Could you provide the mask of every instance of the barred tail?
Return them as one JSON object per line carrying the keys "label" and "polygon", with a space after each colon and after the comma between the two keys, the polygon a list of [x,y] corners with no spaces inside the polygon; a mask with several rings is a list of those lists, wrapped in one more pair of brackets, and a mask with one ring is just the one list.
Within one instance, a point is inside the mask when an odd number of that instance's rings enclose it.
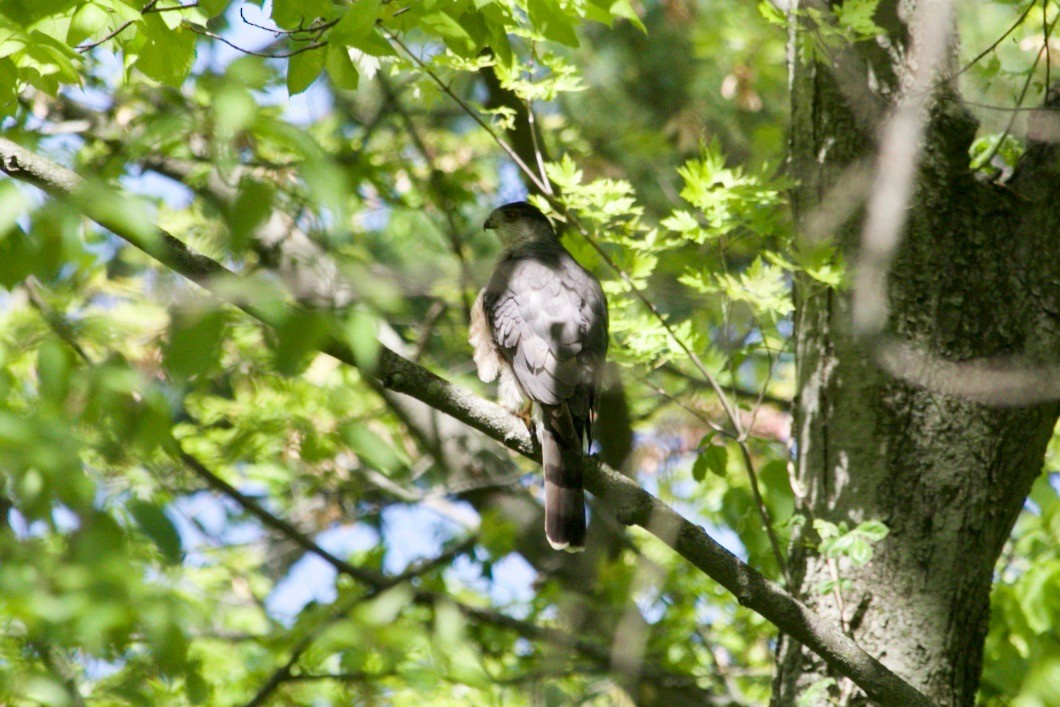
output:
{"label": "barred tail", "polygon": [[545,478],[545,530],[547,539],[553,548],[570,552],[578,552],[584,550],[586,531],[585,502],[582,477],[582,461],[580,448],[571,449],[562,439],[547,416],[541,428],[542,454]]}

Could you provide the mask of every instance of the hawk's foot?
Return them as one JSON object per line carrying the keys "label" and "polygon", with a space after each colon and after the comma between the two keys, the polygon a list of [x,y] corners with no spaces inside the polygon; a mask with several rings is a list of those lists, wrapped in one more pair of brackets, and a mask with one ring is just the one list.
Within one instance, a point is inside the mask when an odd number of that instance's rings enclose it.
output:
{"label": "hawk's foot", "polygon": [[522,408],[514,413],[518,418],[522,420],[531,436],[532,438],[535,434],[535,423],[532,415],[533,409],[533,402],[527,401]]}

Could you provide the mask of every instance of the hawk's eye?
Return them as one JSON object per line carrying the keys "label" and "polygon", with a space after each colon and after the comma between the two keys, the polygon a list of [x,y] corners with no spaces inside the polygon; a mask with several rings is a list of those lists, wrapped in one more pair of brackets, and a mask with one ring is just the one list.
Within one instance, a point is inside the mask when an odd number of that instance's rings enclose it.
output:
{"label": "hawk's eye", "polygon": [[510,222],[516,220],[516,214],[510,211],[503,212],[504,220]]}

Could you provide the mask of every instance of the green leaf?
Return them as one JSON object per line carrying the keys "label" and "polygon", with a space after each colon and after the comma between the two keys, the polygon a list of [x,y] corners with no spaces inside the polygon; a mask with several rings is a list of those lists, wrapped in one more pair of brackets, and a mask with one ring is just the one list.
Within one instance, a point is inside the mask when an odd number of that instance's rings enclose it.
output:
{"label": "green leaf", "polygon": [[836,580],[828,579],[820,582],[816,585],[816,589],[819,594],[827,594],[831,592],[839,586],[839,582]]}
{"label": "green leaf", "polygon": [[17,93],[19,89],[19,80],[18,69],[9,57],[0,58],[0,117],[14,115],[18,108]]}
{"label": "green leaf", "polygon": [[278,371],[286,375],[294,375],[302,371],[317,354],[317,347],[329,331],[330,326],[326,317],[322,314],[305,311],[294,311],[276,330],[275,357],[275,365]]}
{"label": "green leaf", "polygon": [[328,34],[329,44],[357,46],[367,38],[379,15],[381,0],[359,0],[352,4],[338,23]]}
{"label": "green leaf", "polygon": [[837,684],[835,678],[825,678],[816,681],[801,693],[796,702],[796,707],[811,707],[815,705],[824,704],[829,702],[828,695],[831,688]]}
{"label": "green leaf", "polygon": [[407,466],[406,458],[379,435],[364,425],[347,425],[341,432],[344,439],[363,462],[370,467],[389,475]]}
{"label": "green leaf", "polygon": [[358,309],[351,311],[347,319],[345,329],[345,338],[353,353],[356,364],[362,370],[369,374],[373,373],[377,365],[380,346],[378,339],[379,322],[371,313]]}
{"label": "green leaf", "polygon": [[757,6],[758,11],[763,18],[771,24],[782,27],[787,27],[787,19],[783,12],[772,3],[767,0],[761,0]]}
{"label": "green leaf", "polygon": [[211,695],[210,685],[203,677],[201,673],[201,667],[196,660],[194,663],[190,663],[184,679],[185,692],[190,703],[194,705],[203,704],[207,702]]}
{"label": "green leaf", "polygon": [[36,270],[36,249],[32,247],[28,237],[19,226],[15,225],[0,235],[0,287],[10,288],[22,282],[25,278]]}
{"label": "green leaf", "polygon": [[155,504],[139,500],[129,501],[128,509],[140,529],[157,547],[163,558],[168,564],[175,565],[180,564],[182,557],[182,543],[175,526],[162,509]]}
{"label": "green leaf", "polygon": [[675,210],[671,216],[661,221],[659,224],[668,229],[682,233],[686,233],[694,231],[700,228],[700,225],[693,215],[687,211],[681,210]]}
{"label": "green leaf", "polygon": [[576,48],[579,44],[572,20],[562,9],[556,0],[528,0],[527,5],[530,22],[545,38]]}
{"label": "green leaf", "polygon": [[496,61],[500,66],[509,68],[513,66],[515,57],[510,42],[503,26],[491,22],[486,24],[490,34],[490,46],[493,51]]}
{"label": "green leaf", "polygon": [[215,123],[215,128],[218,138],[224,141],[231,140],[250,125],[254,120],[259,110],[259,106],[249,91],[242,87],[230,85],[215,94],[211,110]]}
{"label": "green leaf", "polygon": [[[212,18],[222,13],[230,5],[230,0],[199,0],[197,8],[202,12],[205,17]],[[291,0],[293,1],[301,3],[301,0]],[[330,0],[319,0],[322,2],[327,2]]]}
{"label": "green leaf", "polygon": [[322,49],[314,49],[297,54],[289,58],[286,81],[289,95],[295,95],[303,92],[313,83],[323,70],[325,61],[326,51]]}
{"label": "green leaf", "polygon": [[329,44],[326,51],[325,66],[329,76],[336,87],[348,90],[356,90],[359,80],[359,73],[349,54],[349,50],[344,46]]}
{"label": "green leaf", "polygon": [[333,6],[331,0],[273,0],[272,4],[271,17],[278,26],[287,29],[292,29],[300,26],[304,27],[309,26],[317,19],[329,17],[333,11]]}
{"label": "green leaf", "polygon": [[34,30],[29,33],[26,45],[16,62],[23,70],[31,69],[31,82],[34,75],[44,81],[33,83],[43,90],[49,91],[60,83],[73,84],[81,84],[81,78],[79,71],[84,59],[64,43],[40,31]]}
{"label": "green leaf", "polygon": [[35,704],[59,706],[71,704],[68,690],[65,685],[57,680],[46,676],[38,675],[30,678],[22,688],[22,697]]}
{"label": "green leaf", "polygon": [[1032,566],[1016,585],[1016,595],[1028,627],[1038,635],[1055,629],[1060,617],[1060,560],[1054,560]]}
{"label": "green leaf", "polygon": [[387,39],[381,34],[378,27],[373,27],[364,40],[357,43],[356,48],[366,55],[374,57],[397,56],[397,52]]}
{"label": "green leaf", "polygon": [[837,558],[848,554],[850,549],[858,537],[850,533],[844,533],[834,538],[830,538],[821,544],[821,548],[824,555],[828,557]]}
{"label": "green leaf", "polygon": [[718,274],[716,280],[722,291],[732,300],[745,302],[751,305],[757,313],[774,317],[784,317],[790,314],[794,309],[788,278],[780,268],[772,265],[767,265],[764,259],[759,257],[742,273],[736,276],[725,273]]}
{"label": "green leaf", "polygon": [[73,46],[77,46],[89,39],[103,33],[109,22],[109,15],[103,8],[92,2],[86,2],[75,12],[70,24],[66,39],[67,43]]}
{"label": "green leaf", "polygon": [[855,528],[855,531],[865,536],[871,542],[878,542],[887,536],[889,532],[889,528],[883,523],[879,521],[864,521]]}
{"label": "green leaf", "polygon": [[[31,203],[22,190],[13,180],[5,180],[0,183],[0,239],[10,234],[17,237],[21,230],[17,226],[17,219],[25,215]],[[17,229],[18,233],[14,233]]]}
{"label": "green leaf", "polygon": [[[96,3],[105,8],[106,11],[113,14],[111,21],[111,29],[115,29],[122,24],[127,22],[136,23],[142,22],[144,18],[139,9],[144,5],[139,3],[134,8],[130,2],[123,0],[96,0]],[[203,6],[202,1],[198,5]]]}
{"label": "green leaf", "polygon": [[845,0],[842,4],[834,7],[834,11],[839,24],[852,32],[858,39],[868,39],[885,32],[873,21],[879,0]]}
{"label": "green leaf", "polygon": [[701,449],[711,445],[713,441],[717,435],[717,431],[712,429],[705,433],[697,445],[697,448]]}
{"label": "green leaf", "polygon": [[508,554],[514,547],[518,537],[518,527],[514,520],[498,510],[490,508],[482,515],[478,531],[480,544],[498,557]]}
{"label": "green leaf", "polygon": [[402,611],[410,605],[412,589],[404,583],[384,592],[374,599],[358,606],[354,613],[357,618],[371,625],[380,626],[393,622]]}
{"label": "green leaf", "polygon": [[812,524],[814,529],[822,539],[828,539],[837,537],[839,534],[839,528],[834,524],[828,521],[821,519],[814,519]]}
{"label": "green leaf", "polygon": [[478,47],[476,42],[465,28],[452,16],[446,12],[437,12],[424,15],[421,19],[421,23],[427,30],[440,37],[449,49],[459,56],[467,58],[474,56]]}
{"label": "green leaf", "polygon": [[63,12],[76,5],[80,0],[7,0],[0,4],[3,13],[24,26],[32,25],[50,15],[55,15]]}
{"label": "green leaf", "polygon": [[148,77],[167,86],[180,87],[192,68],[195,57],[196,34],[187,29],[170,30],[156,13],[145,17],[144,33],[148,40],[140,50],[135,66]]}
{"label": "green leaf", "polygon": [[708,471],[725,478],[727,471],[728,454],[726,446],[721,445],[707,444],[702,450],[693,465],[692,472],[693,478],[697,481],[703,481]]}
{"label": "green leaf", "polygon": [[702,482],[706,477],[708,471],[707,462],[705,455],[701,453],[695,458],[691,471],[693,479],[698,482]]}
{"label": "green leaf", "polygon": [[225,321],[224,313],[217,309],[207,309],[194,311],[178,310],[174,313],[169,327],[167,344],[162,348],[166,369],[176,378],[189,378],[217,367],[220,356],[220,347]]}
{"label": "green leaf", "polygon": [[873,555],[873,550],[870,544],[862,537],[852,534],[853,539],[847,552],[848,556],[853,563],[859,566],[863,566],[869,562]]}
{"label": "green leaf", "polygon": [[241,181],[236,200],[226,215],[232,238],[231,250],[234,254],[241,255],[247,247],[255,230],[265,221],[272,211],[275,190],[270,183],[251,178],[246,178]]}
{"label": "green leaf", "polygon": [[38,358],[37,371],[39,379],[39,387],[41,396],[57,404],[63,403],[66,399],[70,383],[70,376],[73,363],[73,355],[66,344],[54,338],[48,338],[40,346],[38,350]]}
{"label": "green leaf", "polygon": [[647,34],[647,29],[629,0],[616,0],[611,6],[610,12],[614,17],[623,18],[627,20],[643,33]]}

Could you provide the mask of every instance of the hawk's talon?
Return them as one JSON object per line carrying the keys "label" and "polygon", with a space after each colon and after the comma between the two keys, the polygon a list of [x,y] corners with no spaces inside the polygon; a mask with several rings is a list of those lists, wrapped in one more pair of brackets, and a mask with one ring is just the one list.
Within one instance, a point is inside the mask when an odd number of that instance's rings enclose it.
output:
{"label": "hawk's talon", "polygon": [[535,422],[532,415],[532,402],[527,402],[523,407],[523,408],[515,413],[516,417],[523,421],[531,437],[535,437]]}

